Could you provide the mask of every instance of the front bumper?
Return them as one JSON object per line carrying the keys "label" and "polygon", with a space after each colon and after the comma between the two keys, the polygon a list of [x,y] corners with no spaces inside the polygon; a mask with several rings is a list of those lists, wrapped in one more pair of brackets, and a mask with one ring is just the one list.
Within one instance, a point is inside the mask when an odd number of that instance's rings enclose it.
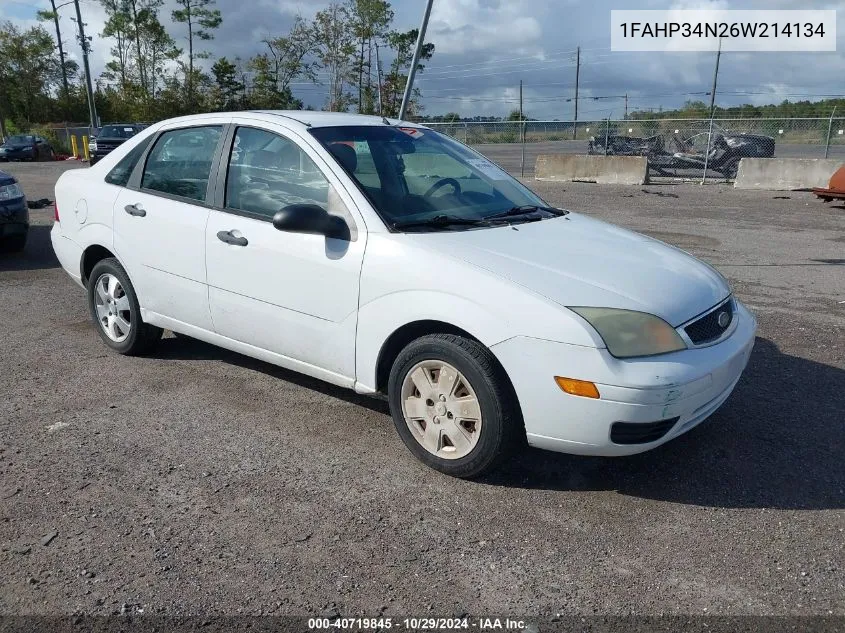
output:
{"label": "front bumper", "polygon": [[7,150],[4,152],[0,152],[0,161],[25,160],[30,160],[36,157],[36,151],[30,147],[25,149]]}
{"label": "front bumper", "polygon": [[0,237],[4,237],[9,235],[22,234],[27,232],[29,227],[29,213],[26,198],[22,197],[16,199],[0,202]]}
{"label": "front bumper", "polygon": [[[729,337],[715,345],[647,358],[617,359],[606,350],[522,337],[507,340],[491,348],[509,375],[516,391],[523,414],[529,444],[544,449],[575,454],[613,456],[629,455],[650,450],[693,428],[713,413],[728,397],[737,383],[747,363],[755,340],[756,321],[749,311],[737,300],[736,328]],[[643,443],[621,444],[610,440],[613,423],[649,424],[678,418],[659,439]],[[554,375],[595,382],[601,397],[594,399],[565,394],[554,381]]]}

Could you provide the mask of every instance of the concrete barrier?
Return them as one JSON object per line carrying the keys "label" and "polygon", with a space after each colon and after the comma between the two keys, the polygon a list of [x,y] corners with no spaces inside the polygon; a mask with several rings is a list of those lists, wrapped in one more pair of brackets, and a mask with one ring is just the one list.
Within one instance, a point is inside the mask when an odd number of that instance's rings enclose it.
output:
{"label": "concrete barrier", "polygon": [[740,189],[763,190],[786,190],[807,189],[817,187],[826,187],[833,173],[842,165],[842,161],[838,159],[803,159],[781,158],[743,158],[740,162],[734,187]]}
{"label": "concrete barrier", "polygon": [[535,167],[535,179],[543,181],[584,182],[593,182],[601,184],[618,184],[641,185],[647,182],[647,161],[646,157],[623,156],[542,154],[537,157]]}

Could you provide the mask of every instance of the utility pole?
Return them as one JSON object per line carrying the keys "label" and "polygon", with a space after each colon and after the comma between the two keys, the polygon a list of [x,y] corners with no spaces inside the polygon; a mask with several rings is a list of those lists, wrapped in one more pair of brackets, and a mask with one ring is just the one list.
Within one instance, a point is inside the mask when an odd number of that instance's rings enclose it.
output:
{"label": "utility pole", "polygon": [[431,11],[433,4],[433,0],[428,0],[419,31],[414,53],[399,113],[399,119],[403,119],[407,110],[412,92],[414,79],[417,67],[420,58],[426,31]]}
{"label": "utility pole", "polygon": [[88,57],[89,45],[84,32],[84,27],[79,4],[79,0],[74,0],[77,18],[77,24],[79,32],[79,38],[82,51],[84,72],[85,74],[87,95],[89,110],[90,126],[92,130],[98,126],[97,116]]}
{"label": "utility pole", "polygon": [[710,107],[711,119],[714,114],[717,85],[721,52],[722,39],[720,37],[719,40],[715,67],[711,96]]}
{"label": "utility pole", "polygon": [[376,53],[377,71],[378,87],[378,98],[379,116],[383,116],[382,89],[382,72],[380,63],[379,50],[379,43],[377,42],[375,43]]}
{"label": "utility pole", "polygon": [[717,55],[712,88],[711,92],[710,111],[710,121],[707,144],[705,156],[704,167],[701,184],[704,185],[706,181],[707,170],[709,163],[709,155],[711,147],[715,112],[715,101],[718,75],[721,52],[722,40],[720,36],[718,43]]}
{"label": "utility pole", "polygon": [[580,74],[580,47],[578,45],[576,55],[576,73],[575,96],[574,116],[573,133],[573,140],[577,138],[578,105]]}
{"label": "utility pole", "polygon": [[523,80],[520,80],[519,91],[519,120],[522,121],[523,119]]}
{"label": "utility pole", "polygon": [[55,0],[50,0],[57,37],[58,48],[60,57],[63,85],[63,94],[65,101],[63,110],[67,108],[67,102],[69,94],[69,88],[63,46],[60,29],[59,18],[56,5]]}
{"label": "utility pole", "polygon": [[625,118],[627,121],[628,113],[628,95],[626,92],[625,97]]}

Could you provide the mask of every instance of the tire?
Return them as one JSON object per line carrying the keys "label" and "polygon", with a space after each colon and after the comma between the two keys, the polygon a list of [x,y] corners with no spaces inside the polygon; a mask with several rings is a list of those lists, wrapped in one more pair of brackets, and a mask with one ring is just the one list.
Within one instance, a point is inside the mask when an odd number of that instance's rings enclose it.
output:
{"label": "tire", "polygon": [[19,252],[24,250],[27,239],[27,232],[22,234],[17,234],[6,237],[3,242],[3,250],[10,252]]}
{"label": "tire", "polygon": [[[141,320],[139,303],[133,286],[121,264],[114,257],[101,260],[95,265],[89,276],[88,285],[88,296],[89,310],[96,329],[104,343],[113,350],[124,355],[142,355],[150,351],[162,336],[163,329],[145,323]],[[115,284],[111,285],[113,279]]]}
{"label": "tire", "polygon": [[[513,389],[503,370],[489,351],[477,341],[450,334],[433,334],[416,339],[405,347],[393,363],[388,382],[388,398],[391,412],[397,431],[410,452],[425,464],[447,475],[462,478],[474,478],[492,470],[524,442],[524,429]],[[441,373],[452,379],[441,388]],[[468,419],[461,419],[461,412],[469,414]],[[423,380],[423,389],[416,387]],[[443,398],[439,396],[445,392],[449,394]],[[431,449],[424,446],[426,439]]]}

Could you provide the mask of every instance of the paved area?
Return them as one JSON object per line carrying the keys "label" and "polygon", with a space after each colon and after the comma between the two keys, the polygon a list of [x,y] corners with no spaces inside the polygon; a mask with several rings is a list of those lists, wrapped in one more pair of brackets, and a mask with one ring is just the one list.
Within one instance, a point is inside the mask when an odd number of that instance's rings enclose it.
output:
{"label": "paved area", "polygon": [[[126,358],[107,352],[89,323],[83,292],[58,268],[49,244],[50,210],[33,211],[33,238],[22,255],[0,257],[0,615],[81,613],[430,615],[489,614],[845,614],[845,321],[845,208],[827,206],[804,193],[738,192],[720,185],[621,187],[540,184],[536,188],[548,201],[653,235],[707,260],[723,272],[760,320],[759,336],[747,372],[727,404],[699,428],[653,452],[625,459],[586,458],[528,451],[501,472],[475,483],[450,479],[420,465],[400,445],[384,404],[190,339],[167,337],[149,358]],[[32,199],[47,196],[62,165],[11,165]]]}

